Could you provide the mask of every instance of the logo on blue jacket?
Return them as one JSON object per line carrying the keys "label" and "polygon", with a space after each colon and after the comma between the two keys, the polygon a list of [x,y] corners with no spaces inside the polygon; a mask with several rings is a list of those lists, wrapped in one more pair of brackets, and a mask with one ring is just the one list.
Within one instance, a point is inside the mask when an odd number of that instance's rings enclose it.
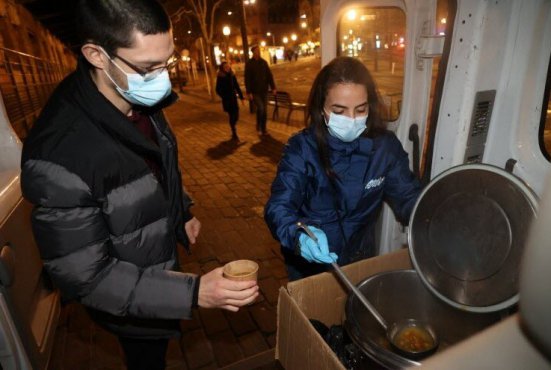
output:
{"label": "logo on blue jacket", "polygon": [[365,187],[365,190],[368,190],[373,188],[378,187],[382,185],[385,179],[385,177],[384,176],[376,179],[372,179],[369,181],[368,182]]}

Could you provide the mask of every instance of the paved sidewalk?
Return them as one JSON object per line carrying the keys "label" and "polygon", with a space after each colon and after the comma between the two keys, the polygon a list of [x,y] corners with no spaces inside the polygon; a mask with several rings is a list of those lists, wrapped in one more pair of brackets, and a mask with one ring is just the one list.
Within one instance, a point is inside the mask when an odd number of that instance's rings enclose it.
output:
{"label": "paved sidewalk", "polygon": [[[273,240],[263,220],[263,210],[284,144],[292,133],[300,129],[300,114],[296,116],[293,125],[268,121],[269,135],[259,138],[256,133],[254,115],[250,114],[247,106],[242,106],[238,127],[239,143],[230,140],[230,130],[226,115],[222,110],[220,102],[210,102],[202,86],[185,87],[180,101],[166,111],[178,139],[181,165],[186,188],[195,201],[193,212],[202,222],[202,232],[190,255],[180,255],[183,271],[202,274],[235,259],[254,259],[260,263],[259,280],[261,295],[255,303],[235,313],[218,310],[199,309],[194,311],[194,320],[182,322],[183,335],[180,341],[174,340],[169,344],[168,369],[174,370],[217,369],[265,352],[276,345],[276,308],[279,288],[287,282],[286,273],[277,242]],[[115,337],[92,323],[80,305],[72,304],[64,307],[49,370],[69,370],[124,369],[119,346]],[[275,369],[280,368],[274,361],[260,368]]]}

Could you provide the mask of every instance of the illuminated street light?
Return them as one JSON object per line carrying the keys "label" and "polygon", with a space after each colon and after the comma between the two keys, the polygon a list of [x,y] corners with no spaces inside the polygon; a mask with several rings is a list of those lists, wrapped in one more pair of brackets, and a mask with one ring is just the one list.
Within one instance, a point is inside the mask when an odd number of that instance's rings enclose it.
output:
{"label": "illuminated street light", "polygon": [[222,55],[224,56],[228,54],[229,42],[229,35],[231,34],[231,30],[229,26],[224,26],[222,31],[224,35],[226,38],[225,53]]}
{"label": "illuminated street light", "polygon": [[234,13],[232,11],[228,11],[227,13],[228,15],[232,15]]}
{"label": "illuminated street light", "polygon": [[262,46],[260,47],[265,47],[266,45],[266,43],[263,39],[260,44]]}
{"label": "illuminated street light", "polygon": [[272,39],[272,46],[275,46],[275,35],[273,33],[269,32],[267,32],[266,35],[267,37],[271,37]]}
{"label": "illuminated street light", "polygon": [[285,44],[289,43],[288,42],[288,38],[286,36],[282,38],[282,42]]}
{"label": "illuminated street light", "polygon": [[350,21],[352,21],[356,19],[356,14],[357,16],[356,10],[352,9],[353,10],[348,11],[347,16]]}
{"label": "illuminated street light", "polygon": [[301,24],[301,28],[307,28],[307,22],[302,22]]}
{"label": "illuminated street light", "polygon": [[306,19],[307,18],[306,14],[303,14],[299,17],[302,19]]}
{"label": "illuminated street light", "polygon": [[291,36],[291,40],[296,41],[297,39],[297,35],[296,34],[292,34]]}
{"label": "illuminated street light", "polygon": [[442,18],[440,22],[443,24],[446,24],[447,23],[447,19],[446,18]]}

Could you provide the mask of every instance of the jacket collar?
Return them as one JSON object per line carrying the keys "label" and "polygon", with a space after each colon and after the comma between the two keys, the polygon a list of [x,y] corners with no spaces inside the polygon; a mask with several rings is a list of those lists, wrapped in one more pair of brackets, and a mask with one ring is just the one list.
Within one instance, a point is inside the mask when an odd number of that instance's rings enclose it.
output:
{"label": "jacket collar", "polygon": [[364,155],[367,156],[371,154],[373,146],[373,140],[369,138],[365,137],[361,137],[351,142],[344,142],[328,134],[327,137],[328,144],[331,150],[339,154],[339,155],[346,156],[354,154]]}

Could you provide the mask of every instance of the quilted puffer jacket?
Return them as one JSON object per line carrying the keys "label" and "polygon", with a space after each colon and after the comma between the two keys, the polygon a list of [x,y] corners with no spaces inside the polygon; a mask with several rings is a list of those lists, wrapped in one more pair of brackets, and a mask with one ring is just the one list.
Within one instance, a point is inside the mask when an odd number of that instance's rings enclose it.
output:
{"label": "quilted puffer jacket", "polygon": [[[265,219],[274,237],[281,243],[284,252],[294,250],[297,240],[298,231],[296,225],[298,221],[320,228],[327,234],[330,251],[339,255],[338,264],[347,264],[363,258],[372,257],[376,251],[374,230],[378,214],[384,200],[389,202],[399,220],[406,224],[420,191],[420,184],[409,169],[408,157],[395,135],[389,132],[372,139],[363,137],[348,143],[330,136],[328,138],[331,165],[338,176],[335,190],[325,172],[319,159],[315,138],[308,128],[291,137],[286,147],[271,189],[271,195],[265,208]],[[342,224],[342,232],[339,224],[339,216]]]}
{"label": "quilted puffer jacket", "polygon": [[[177,272],[177,240],[186,246],[188,242],[183,228],[184,222],[192,218],[189,212],[190,200],[183,190],[178,165],[176,141],[160,109],[175,100],[175,94],[147,112],[151,119],[159,142],[158,146],[149,140],[97,90],[84,61],[80,59],[78,68],[58,86],[24,143],[21,180],[24,197],[35,205],[32,217],[33,232],[46,270],[66,300],[77,300],[89,308],[93,318],[116,334],[133,337],[154,338],[168,337],[178,332],[178,319],[190,318],[192,302],[197,276]],[[145,159],[157,162],[161,170],[160,181],[152,172]]]}

